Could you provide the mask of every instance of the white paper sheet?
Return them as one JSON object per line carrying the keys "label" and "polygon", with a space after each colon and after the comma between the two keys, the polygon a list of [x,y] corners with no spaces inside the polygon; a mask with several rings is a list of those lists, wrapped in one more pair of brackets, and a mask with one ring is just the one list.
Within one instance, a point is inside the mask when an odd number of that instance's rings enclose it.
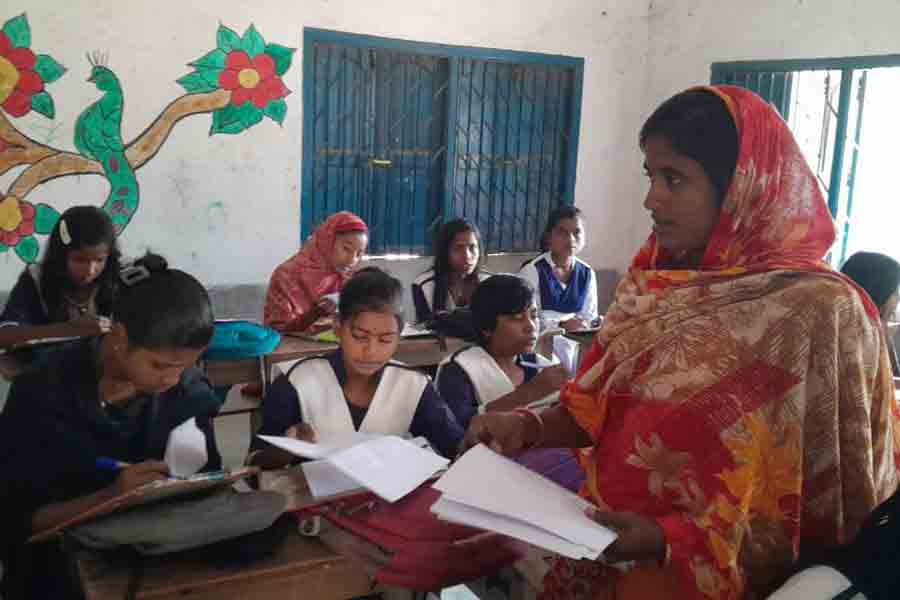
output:
{"label": "white paper sheet", "polygon": [[288,437],[259,435],[259,438],[273,445],[302,458],[315,459],[322,459],[339,451],[361,443],[382,437],[381,435],[356,432],[345,434],[335,434],[321,437],[314,443],[307,442]]}
{"label": "white paper sheet", "polygon": [[573,340],[561,335],[553,337],[553,353],[567,371],[570,377],[574,378],[577,372],[577,364],[579,344]]}
{"label": "white paper sheet", "polygon": [[360,489],[360,484],[346,475],[333,464],[327,460],[308,461],[301,465],[307,483],[314,498],[321,498]]}
{"label": "white paper sheet", "polygon": [[412,324],[406,323],[401,333],[401,338],[425,337],[435,335],[431,330],[419,328]]}
{"label": "white paper sheet", "polygon": [[532,525],[596,552],[601,552],[617,538],[614,532],[590,519],[584,512],[590,505],[587,501],[566,489],[519,464],[496,453],[482,444],[467,451],[435,484],[434,488],[442,492],[447,499],[489,512],[507,516]]}
{"label": "white paper sheet", "polygon": [[181,478],[188,477],[195,474],[208,462],[208,458],[205,434],[197,427],[195,418],[190,418],[170,432],[167,443],[164,459],[172,476]]}
{"label": "white paper sheet", "polygon": [[583,559],[595,560],[599,556],[599,552],[572,542],[540,528],[505,515],[492,513],[450,500],[444,496],[432,505],[431,512],[442,519],[481,529],[489,530],[518,539],[530,544],[576,560]]}
{"label": "white paper sheet", "polygon": [[402,498],[449,464],[448,460],[409,441],[393,436],[386,436],[348,448],[328,457],[328,460],[346,475],[387,501],[393,502]]}

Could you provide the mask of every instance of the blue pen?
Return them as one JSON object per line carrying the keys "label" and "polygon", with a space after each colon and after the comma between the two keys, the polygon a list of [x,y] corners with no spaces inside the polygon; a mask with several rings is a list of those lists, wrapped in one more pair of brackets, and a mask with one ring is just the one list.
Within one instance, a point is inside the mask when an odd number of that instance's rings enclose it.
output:
{"label": "blue pen", "polygon": [[99,470],[112,471],[118,471],[124,468],[131,466],[131,463],[129,463],[106,457],[98,457],[95,462],[96,466]]}

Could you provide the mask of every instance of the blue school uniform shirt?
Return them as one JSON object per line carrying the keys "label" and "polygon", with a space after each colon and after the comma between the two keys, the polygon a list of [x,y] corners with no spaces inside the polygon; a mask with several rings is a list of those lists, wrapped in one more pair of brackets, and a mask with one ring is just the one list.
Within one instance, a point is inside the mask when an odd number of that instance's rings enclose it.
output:
{"label": "blue school uniform shirt", "polygon": [[[447,457],[454,457],[464,436],[464,431],[430,380],[421,395],[410,426],[410,433],[416,437],[424,437],[435,450]],[[297,391],[289,378],[291,371],[275,379],[263,402],[263,423],[258,435],[282,436],[287,429],[303,420]],[[305,360],[328,360],[337,380],[342,387],[346,383],[347,375],[341,350],[322,356]],[[368,407],[358,407],[347,401],[354,427],[358,430],[368,411]],[[251,444],[251,451],[260,450],[268,445],[255,436]]]}
{"label": "blue school uniform shirt", "polygon": [[[467,429],[472,417],[478,413],[479,406],[475,387],[466,371],[450,357],[450,361],[441,366],[436,383],[437,390],[445,401],[461,426]],[[523,361],[535,363],[537,358],[532,352],[518,356],[516,362],[524,370],[524,379],[523,384],[531,380],[539,372],[535,367],[521,365]]]}
{"label": "blue school uniform shirt", "polygon": [[548,310],[566,314],[574,313],[583,319],[590,322],[598,317],[596,277],[592,268],[587,263],[576,257],[574,271],[567,285],[562,284],[553,273],[552,260],[548,252],[523,265],[519,274],[532,283],[536,291],[538,308],[542,311]]}
{"label": "blue school uniform shirt", "polygon": [[[79,341],[47,357],[35,370],[17,377],[10,390],[6,405],[0,417],[0,467],[4,480],[0,490],[0,557],[6,569],[4,584],[28,598],[69,598],[64,558],[57,543],[26,544],[34,513],[43,506],[86,496],[110,485],[118,474],[96,469],[96,458],[107,457],[127,462],[163,459],[169,434],[174,428],[193,417],[206,439],[208,461],[203,470],[221,469],[221,458],[216,445],[212,419],[218,411],[218,403],[208,382],[197,369],[186,369],[176,386],[159,394],[134,396],[126,408],[102,407],[99,400],[98,339]],[[16,598],[15,592],[1,597]]]}

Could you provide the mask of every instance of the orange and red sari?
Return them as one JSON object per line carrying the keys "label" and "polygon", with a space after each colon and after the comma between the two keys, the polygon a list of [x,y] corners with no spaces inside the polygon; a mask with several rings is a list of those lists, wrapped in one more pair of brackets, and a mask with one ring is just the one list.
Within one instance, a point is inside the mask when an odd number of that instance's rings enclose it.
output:
{"label": "orange and red sari", "polygon": [[747,90],[726,86],[708,89],[723,98],[736,122],[740,146],[737,167],[717,225],[698,270],[665,270],[672,260],[651,236],[632,262],[578,378],[563,392],[564,405],[595,442],[581,457],[588,479],[582,492],[603,509],[635,512],[655,518],[666,534],[669,554],[665,565],[643,565],[624,573],[595,562],[558,560],[545,580],[543,598],[761,598],[805,548],[836,544],[851,538],[868,513],[897,487],[898,418],[887,348],[876,310],[867,296],[821,261],[835,239],[834,226],[815,179],[786,124],[773,109]]}

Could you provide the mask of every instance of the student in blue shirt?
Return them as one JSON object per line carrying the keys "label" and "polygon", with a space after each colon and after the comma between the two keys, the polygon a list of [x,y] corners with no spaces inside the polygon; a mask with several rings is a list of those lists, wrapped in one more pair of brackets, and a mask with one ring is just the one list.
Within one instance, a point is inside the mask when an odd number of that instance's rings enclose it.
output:
{"label": "student in blue shirt", "polygon": [[536,299],[543,329],[559,327],[569,331],[591,327],[598,317],[598,305],[596,276],[591,266],[576,255],[584,248],[586,238],[585,227],[580,210],[573,206],[563,206],[551,212],[542,240],[542,246],[545,252],[522,267],[520,274],[532,284],[536,291]]}
{"label": "student in blue shirt", "polygon": [[[0,557],[6,570],[0,595],[4,600],[20,598],[70,599],[74,593],[58,543],[25,544],[25,540],[34,533],[49,529],[111,498],[168,475],[163,459],[170,432],[193,417],[206,439],[207,471],[222,467],[211,420],[219,406],[209,383],[193,367],[212,337],[214,319],[207,292],[197,280],[182,271],[169,269],[162,258],[149,254],[122,272],[121,286],[112,308],[113,324],[108,335],[76,342],[48,356],[39,366],[15,379],[0,420],[0,465],[4,480],[0,490]],[[131,463],[117,472],[97,469],[98,457]]]}
{"label": "student in blue shirt", "polygon": [[[403,325],[402,286],[398,280],[377,268],[371,267],[357,272],[347,283],[341,293],[338,310],[339,319],[335,331],[340,341],[340,348],[332,353],[300,360],[274,382],[263,403],[263,425],[258,433],[264,435],[286,435],[309,441],[330,435],[357,431],[376,434],[422,436],[441,454],[450,457],[455,456],[464,432],[425,374],[392,360],[398,346]],[[254,437],[248,462],[270,469],[282,467],[294,461],[295,457]]]}

